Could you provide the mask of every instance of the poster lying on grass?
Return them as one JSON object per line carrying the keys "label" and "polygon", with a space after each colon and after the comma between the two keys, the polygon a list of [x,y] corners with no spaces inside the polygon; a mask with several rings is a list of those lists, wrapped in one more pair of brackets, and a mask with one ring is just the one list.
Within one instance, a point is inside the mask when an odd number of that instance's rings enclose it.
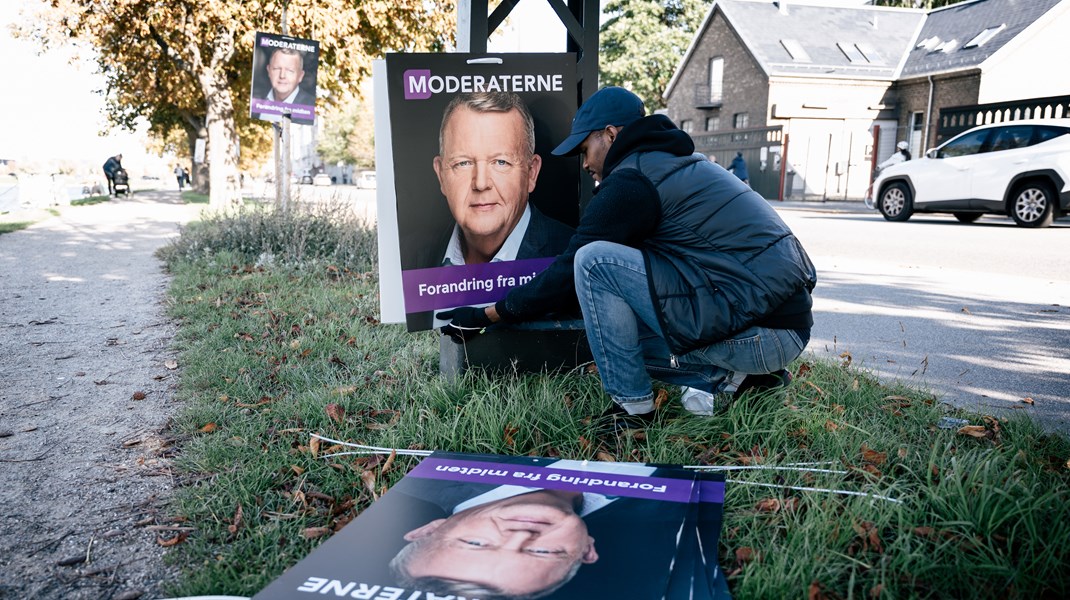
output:
{"label": "poster lying on grass", "polygon": [[[457,306],[491,304],[542,270],[565,249],[578,219],[578,159],[552,156],[551,150],[567,136],[577,105],[576,67],[574,54],[388,54],[385,63],[389,132],[377,128],[376,139],[389,138],[396,223],[379,222],[379,235],[396,239],[400,256],[400,291],[382,287],[383,306],[404,305],[404,318],[411,332],[442,325],[433,319],[433,313]],[[386,270],[381,281],[388,282],[393,275]],[[393,225],[397,231],[383,231]]]}
{"label": "poster lying on grass", "polygon": [[[701,526],[720,521],[720,502],[704,493],[695,474],[684,469],[631,463],[613,463],[434,452],[349,524],[253,598],[263,600],[339,597],[375,600],[503,600],[514,598],[590,599],[595,598],[662,599],[727,598],[710,592],[710,575],[700,568],[704,559],[699,543]],[[723,498],[723,478],[718,487]]]}

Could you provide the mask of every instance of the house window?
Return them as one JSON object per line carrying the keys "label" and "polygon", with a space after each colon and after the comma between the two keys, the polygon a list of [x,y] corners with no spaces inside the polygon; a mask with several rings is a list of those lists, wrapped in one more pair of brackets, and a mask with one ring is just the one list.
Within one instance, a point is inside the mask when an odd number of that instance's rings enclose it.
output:
{"label": "house window", "polygon": [[723,99],[723,83],[724,61],[723,57],[716,57],[709,60],[709,97],[708,99],[711,104],[720,104]]}
{"label": "house window", "polygon": [[689,119],[685,119],[680,122],[680,129],[690,134],[693,130],[693,120]]}
{"label": "house window", "polygon": [[720,117],[706,117],[705,130],[708,131],[715,131],[720,129]]}
{"label": "house window", "polygon": [[749,118],[748,113],[742,112],[744,113],[735,113],[733,116],[733,129],[744,129],[748,127]]}

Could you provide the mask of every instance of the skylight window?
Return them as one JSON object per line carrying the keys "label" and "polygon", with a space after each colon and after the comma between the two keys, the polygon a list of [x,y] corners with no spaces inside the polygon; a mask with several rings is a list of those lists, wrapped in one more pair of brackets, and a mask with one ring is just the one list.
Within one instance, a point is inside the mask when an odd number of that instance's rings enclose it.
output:
{"label": "skylight window", "polygon": [[869,63],[874,64],[884,64],[884,60],[876,50],[870,45],[866,43],[859,43],[854,45],[861,52]]}
{"label": "skylight window", "polygon": [[933,51],[939,51],[945,53],[950,53],[957,49],[958,45],[958,39],[952,39],[936,47]]}
{"label": "skylight window", "polygon": [[869,62],[865,56],[856,45],[841,42],[836,45],[851,63],[867,63]]}
{"label": "skylight window", "polygon": [[924,49],[928,51],[931,51],[941,44],[941,39],[937,36],[933,36],[918,43],[915,48],[918,49]]}
{"label": "skylight window", "polygon": [[997,27],[991,27],[987,28],[978,34],[964,45],[963,49],[978,47],[982,46],[996,35],[1006,28],[1006,24],[1002,24]]}
{"label": "skylight window", "polygon": [[804,62],[808,63],[813,61],[803,47],[795,39],[782,39],[780,41],[782,45],[794,62]]}

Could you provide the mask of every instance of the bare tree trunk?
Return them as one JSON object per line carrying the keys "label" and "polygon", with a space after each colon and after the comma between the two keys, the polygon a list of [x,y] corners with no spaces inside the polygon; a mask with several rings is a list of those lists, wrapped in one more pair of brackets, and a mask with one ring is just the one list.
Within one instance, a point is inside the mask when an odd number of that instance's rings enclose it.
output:
{"label": "bare tree trunk", "polygon": [[224,209],[238,206],[242,202],[238,175],[237,154],[238,141],[234,125],[234,112],[232,99],[225,80],[217,77],[215,72],[208,71],[201,74],[202,87],[205,91],[206,103],[206,125],[208,140],[206,158],[209,176],[209,205],[214,209]]}

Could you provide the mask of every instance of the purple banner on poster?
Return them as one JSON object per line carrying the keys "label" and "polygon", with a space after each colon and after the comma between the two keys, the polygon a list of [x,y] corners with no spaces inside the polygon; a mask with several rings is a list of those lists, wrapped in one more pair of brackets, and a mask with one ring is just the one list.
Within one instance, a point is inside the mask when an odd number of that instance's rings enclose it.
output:
{"label": "purple banner on poster", "polygon": [[315,107],[310,105],[294,104],[254,98],[251,101],[251,109],[253,113],[273,114],[282,115],[289,114],[295,119],[312,121],[314,119],[315,113]]}
{"label": "purple banner on poster", "polygon": [[704,503],[714,503],[723,504],[724,499],[725,485],[724,481],[700,481],[700,501]]}
{"label": "purple banner on poster", "polygon": [[410,313],[495,302],[503,298],[510,289],[527,282],[550,265],[555,258],[550,257],[469,265],[458,265],[402,271],[402,278],[406,312]]}
{"label": "purple banner on poster", "polygon": [[571,469],[555,469],[552,465],[538,466],[472,461],[461,461],[427,457],[411,471],[409,475],[421,478],[501,485],[514,485],[526,487],[582,492],[684,503],[690,503],[694,483],[693,479],[674,479]]}

